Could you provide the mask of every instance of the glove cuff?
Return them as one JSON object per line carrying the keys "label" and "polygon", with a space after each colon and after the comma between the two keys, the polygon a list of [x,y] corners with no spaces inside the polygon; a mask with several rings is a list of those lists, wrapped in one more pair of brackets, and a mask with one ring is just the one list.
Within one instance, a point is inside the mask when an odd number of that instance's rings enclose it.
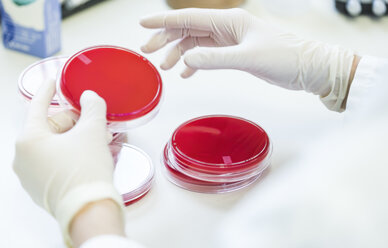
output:
{"label": "glove cuff", "polygon": [[325,106],[330,110],[338,112],[342,112],[345,110],[345,106],[344,101],[346,100],[347,94],[349,90],[349,80],[353,62],[355,53],[349,49],[342,49],[338,47],[334,47],[332,53],[334,53],[330,57],[330,61],[328,61],[330,65],[329,75],[329,79],[330,91],[326,96],[321,96],[320,99]]}
{"label": "glove cuff", "polygon": [[117,191],[112,184],[104,182],[99,182],[95,183],[85,184],[77,187],[69,192],[61,199],[56,208],[54,214],[61,228],[65,242],[68,247],[72,247],[72,243],[69,232],[70,224],[73,219],[78,212],[86,205],[90,203],[106,199],[110,199],[117,203],[117,204],[123,212],[124,207],[121,195]]}

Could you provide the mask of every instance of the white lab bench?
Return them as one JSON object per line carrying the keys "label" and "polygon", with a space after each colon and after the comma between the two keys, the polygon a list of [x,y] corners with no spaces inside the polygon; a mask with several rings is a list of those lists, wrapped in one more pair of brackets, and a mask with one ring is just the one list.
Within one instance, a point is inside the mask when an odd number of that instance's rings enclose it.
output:
{"label": "white lab bench", "polygon": [[[220,223],[252,188],[248,188],[232,193],[220,195],[194,193],[181,189],[167,181],[161,171],[160,157],[163,147],[176,127],[181,123],[191,118],[211,114],[224,114],[240,116],[256,122],[267,130],[274,144],[273,162],[270,172],[262,180],[271,180],[271,176],[295,156],[303,156],[304,149],[321,136],[342,123],[342,115],[326,110],[317,97],[301,92],[293,92],[270,85],[244,72],[230,70],[226,71],[200,71],[190,79],[184,80],[179,75],[184,66],[180,63],[177,67],[167,72],[160,70],[165,87],[165,97],[160,112],[154,120],[144,126],[129,131],[129,143],[138,146],[150,155],[156,168],[156,179],[150,193],[143,199],[126,208],[126,231],[131,238],[150,247],[188,248],[195,247],[215,247],[213,236]],[[14,142],[23,123],[25,108],[17,90],[17,79],[22,70],[39,59],[9,50],[0,45],[0,79],[1,111],[3,115],[0,131],[1,162],[0,167],[0,247],[64,247],[60,233],[54,219],[35,205],[24,191],[12,170],[12,161],[14,153]],[[332,1],[284,0],[288,13],[283,10],[270,8],[268,1],[262,0],[247,0],[243,7],[257,16],[261,16],[305,37],[348,46],[364,54],[388,57],[388,17],[376,21],[367,17],[362,17],[352,20],[341,15],[335,11]],[[66,19],[62,26],[62,55],[69,55],[88,46],[102,44],[119,45],[140,52],[140,46],[146,42],[154,31],[143,29],[138,23],[141,16],[169,9],[163,0],[147,0],[139,1],[115,0],[105,2]],[[160,64],[166,53],[165,49],[154,54],[144,55],[156,65]],[[252,186],[260,188],[260,181]],[[300,6],[290,5],[291,1]]]}

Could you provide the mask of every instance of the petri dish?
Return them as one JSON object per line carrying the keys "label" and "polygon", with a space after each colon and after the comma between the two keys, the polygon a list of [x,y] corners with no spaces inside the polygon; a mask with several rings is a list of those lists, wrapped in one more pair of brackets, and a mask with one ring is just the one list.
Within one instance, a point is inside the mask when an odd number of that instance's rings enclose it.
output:
{"label": "petri dish", "polygon": [[[41,86],[43,82],[51,79],[55,81],[59,70],[67,60],[69,58],[66,56],[59,56],[57,57],[51,57],[37,62],[31,65],[24,70],[21,74],[18,80],[18,88],[20,94],[26,102],[30,102]],[[57,94],[56,94],[51,102],[49,110],[49,114],[53,114],[64,109],[59,105]]]}
{"label": "petri dish", "polygon": [[162,158],[162,169],[165,175],[169,181],[178,186],[184,189],[189,190],[194,192],[205,193],[226,193],[235,191],[248,186],[256,181],[262,174],[260,173],[246,180],[235,181],[231,182],[216,182],[200,180],[184,174],[174,168],[175,167],[171,164],[167,154],[167,147],[166,145]]}
{"label": "petri dish", "polygon": [[151,160],[147,154],[137,147],[122,142],[116,136],[110,145],[110,147],[115,163],[115,167],[113,177],[113,181],[114,185],[123,198],[125,205],[127,206],[141,199],[148,193],[151,188],[154,177],[154,167]]}
{"label": "petri dish", "polygon": [[210,116],[205,116],[190,120],[184,123],[177,128],[163,150],[162,161],[165,173],[168,179],[179,186],[194,191],[209,193],[220,193],[233,191],[246,186],[254,182],[269,165],[272,153],[272,145],[268,135],[260,126],[252,122],[238,117],[221,115],[214,115]]}
{"label": "petri dish", "polygon": [[132,51],[125,48],[114,46],[95,46],[83,50],[70,57],[63,66],[57,78],[57,90],[60,105],[79,114],[81,108],[79,100],[82,93],[86,90],[90,90],[94,91],[102,97],[107,102],[107,117],[109,129],[113,132],[124,132],[133,127],[141,125],[153,118],[159,110],[163,91],[161,78],[156,68],[144,57]]}
{"label": "petri dish", "polygon": [[[113,134],[113,140],[109,146],[113,156],[115,164],[114,177],[114,184],[117,189],[122,195],[125,204],[129,205],[139,200],[147,194],[151,188],[154,176],[154,167],[151,160],[145,152],[138,148],[127,143],[125,132],[130,127],[135,127],[127,124],[126,120],[117,122],[126,124],[124,125],[116,125],[116,122],[108,122],[108,127]],[[58,82],[58,75],[61,75],[63,67],[69,60],[69,56],[61,56],[59,57],[51,57],[37,62],[31,65],[23,71],[18,80],[19,93],[26,102],[30,102],[39,89],[42,83],[49,79],[54,79]],[[161,83],[160,78],[157,73],[155,83],[159,88],[157,88],[157,99],[149,109],[140,109],[133,113],[134,118],[140,119],[137,125],[142,124],[151,119],[158,111],[161,96]],[[57,92],[50,104],[49,111],[49,116],[61,111],[69,109],[69,105],[61,104],[61,100],[57,90]],[[154,67],[145,58],[142,63],[147,63],[148,68]],[[136,90],[136,86],[132,89]]]}

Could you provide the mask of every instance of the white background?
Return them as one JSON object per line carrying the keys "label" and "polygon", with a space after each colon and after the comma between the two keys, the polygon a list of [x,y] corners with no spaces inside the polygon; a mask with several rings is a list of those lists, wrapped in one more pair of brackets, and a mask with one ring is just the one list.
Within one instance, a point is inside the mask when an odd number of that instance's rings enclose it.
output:
{"label": "white background", "polygon": [[[272,175],[294,157],[303,155],[304,148],[336,126],[341,125],[342,115],[326,110],[317,97],[301,92],[293,92],[272,86],[246,73],[237,71],[201,71],[188,80],[181,79],[179,75],[183,67],[182,63],[170,71],[161,71],[166,93],[160,113],[152,122],[129,132],[129,143],[138,146],[150,155],[156,168],[156,180],[150,193],[142,200],[128,207],[126,211],[127,234],[132,238],[150,247],[213,247],[213,235],[220,222],[236,204],[238,204],[250,188],[224,195],[211,195],[194,193],[180,189],[167,181],[160,171],[160,154],[164,145],[175,128],[181,123],[193,117],[210,114],[226,114],[240,116],[256,122],[267,130],[274,144],[273,162],[270,173],[261,180],[270,180]],[[0,247],[64,247],[59,231],[54,219],[34,205],[22,188],[12,170],[13,146],[16,137],[22,125],[26,108],[23,104],[17,90],[17,80],[20,73],[29,65],[40,59],[5,49],[0,44],[0,110],[3,114],[0,129],[0,153],[1,157],[0,170]],[[377,20],[366,17],[361,17],[354,20],[341,16],[334,8],[332,0],[299,0],[295,1],[279,0],[247,0],[242,7],[254,14],[276,23],[304,37],[339,44],[353,48],[362,55],[388,56],[388,17]],[[123,46],[138,52],[141,45],[145,43],[153,32],[142,28],[138,23],[141,16],[169,9],[163,0],[111,0],[75,15],[64,21],[62,27],[62,55],[69,55],[91,45],[106,44]],[[164,57],[166,50],[145,56],[158,66]],[[259,181],[252,187],[260,187]]]}

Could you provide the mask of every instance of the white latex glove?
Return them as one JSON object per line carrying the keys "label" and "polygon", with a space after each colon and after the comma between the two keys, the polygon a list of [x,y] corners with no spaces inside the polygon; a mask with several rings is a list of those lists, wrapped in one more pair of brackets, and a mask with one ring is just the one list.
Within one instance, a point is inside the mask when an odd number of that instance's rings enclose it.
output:
{"label": "white latex glove", "polygon": [[[17,139],[14,163],[14,169],[25,189],[34,201],[53,215],[58,221],[62,229],[66,243],[71,244],[68,233],[70,223],[74,216],[88,203],[105,199],[111,199],[123,207],[122,198],[113,186],[113,159],[108,146],[109,139],[106,128],[106,106],[104,100],[95,93],[90,91],[85,91],[82,95],[80,100],[82,109],[80,119],[72,129],[62,134],[54,132],[53,130],[66,130],[70,128],[64,116],[56,117],[48,121],[47,117],[49,104],[55,92],[55,85],[54,82],[44,84],[31,103],[23,134]],[[56,128],[51,128],[54,120]]]}
{"label": "white latex glove", "polygon": [[257,77],[284,88],[295,90],[303,90],[324,97],[323,101],[329,109],[340,111],[343,100],[347,93],[349,77],[354,56],[351,50],[325,44],[320,42],[303,40],[295,35],[281,30],[270,25],[241,9],[218,10],[204,9],[185,9],[170,11],[145,17],[140,21],[141,25],[147,28],[160,29],[141,50],[146,53],[154,52],[174,40],[179,40],[169,53],[161,66],[162,69],[169,69],[175,65],[186,51],[193,49],[185,55],[184,60],[187,67],[181,76],[185,78],[191,76],[197,69],[236,69],[248,72]]}

